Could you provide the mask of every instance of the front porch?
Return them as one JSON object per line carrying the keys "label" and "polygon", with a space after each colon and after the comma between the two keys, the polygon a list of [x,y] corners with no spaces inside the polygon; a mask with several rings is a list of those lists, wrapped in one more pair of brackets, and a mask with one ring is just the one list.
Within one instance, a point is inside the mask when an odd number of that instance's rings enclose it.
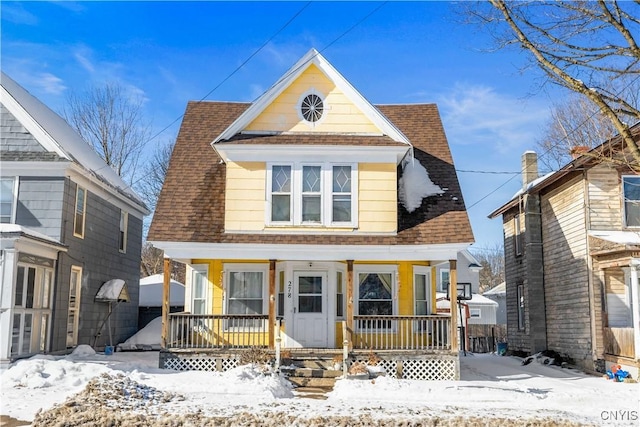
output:
{"label": "front porch", "polygon": [[459,361],[457,351],[452,351],[451,317],[447,315],[407,316],[353,316],[353,326],[342,320],[336,327],[340,339],[333,348],[306,348],[285,346],[286,324],[277,318],[271,329],[268,315],[197,315],[186,313],[172,313],[168,316],[166,341],[160,354],[160,368],[180,370],[209,370],[226,371],[239,365],[244,353],[259,347],[269,353],[272,365],[277,368],[293,355],[302,360],[322,360],[326,363],[337,356],[346,361],[343,365],[344,375],[350,365],[357,362],[365,364],[370,363],[372,357],[376,359],[376,363],[384,368],[386,375],[395,378],[427,380],[459,379]]}

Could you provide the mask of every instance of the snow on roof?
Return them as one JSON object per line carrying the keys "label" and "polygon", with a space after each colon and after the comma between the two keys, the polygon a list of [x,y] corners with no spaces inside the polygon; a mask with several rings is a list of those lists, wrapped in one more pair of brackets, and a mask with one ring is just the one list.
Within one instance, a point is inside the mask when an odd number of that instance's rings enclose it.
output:
{"label": "snow on roof", "polygon": [[626,245],[640,245],[640,233],[636,232],[626,231],[609,231],[589,230],[587,235],[594,237],[614,243]]}
{"label": "snow on roof", "polygon": [[399,199],[406,210],[410,213],[420,207],[424,198],[435,195],[443,194],[444,192],[440,187],[432,182],[427,171],[417,158],[410,157],[403,164],[403,169],[402,176],[399,180]]}
{"label": "snow on roof", "polygon": [[147,211],[143,201],[139,197],[121,178],[112,168],[107,165],[64,119],[31,94],[2,71],[0,83],[15,100],[52,139],[55,144],[70,158],[89,171],[101,180],[124,195],[139,206],[143,211]]}
{"label": "snow on roof", "polygon": [[506,282],[502,282],[493,288],[483,293],[483,295],[498,295],[505,294],[506,292]]}
{"label": "snow on roof", "polygon": [[95,297],[95,301],[105,301],[109,302],[111,301],[115,302],[118,301],[129,302],[129,296],[126,288],[126,284],[124,280],[120,279],[113,279],[104,283],[99,290]]}
{"label": "snow on roof", "polygon": [[[140,280],[139,296],[139,307],[157,307],[162,305],[163,295],[163,282],[164,278],[163,274],[151,275]],[[185,285],[175,280],[171,280],[170,285],[170,306],[184,306],[185,302]]]}
{"label": "snow on roof", "polygon": [[[481,305],[494,306],[498,307],[498,303],[477,293],[472,293],[472,300],[461,301],[460,304],[467,304],[471,306]],[[446,309],[450,308],[450,301],[442,298],[446,298],[446,293],[441,293],[437,292],[436,295],[437,300],[436,307],[440,309]]]}
{"label": "snow on roof", "polygon": [[51,237],[46,235],[22,226],[15,224],[0,224],[0,234],[6,235],[9,234],[18,234],[44,241],[49,242],[56,245],[65,246],[61,242]]}

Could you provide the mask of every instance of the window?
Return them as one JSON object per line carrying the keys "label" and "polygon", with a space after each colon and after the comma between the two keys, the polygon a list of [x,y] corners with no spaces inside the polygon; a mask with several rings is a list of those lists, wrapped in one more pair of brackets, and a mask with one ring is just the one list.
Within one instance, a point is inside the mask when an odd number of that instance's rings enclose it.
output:
{"label": "window", "polygon": [[[394,305],[393,301],[395,276],[395,271],[388,271],[392,268],[384,268],[370,271],[362,271],[357,273],[358,286],[357,295],[358,299],[357,306],[357,314],[361,316],[390,316],[394,314]],[[358,328],[377,329],[387,329],[391,328],[391,321],[383,319],[365,319],[358,322]]]}
{"label": "window", "polygon": [[438,291],[446,293],[448,291],[450,280],[450,270],[447,268],[441,268],[439,271],[439,286]]}
{"label": "window", "polygon": [[277,316],[284,317],[284,313],[285,291],[285,274],[284,270],[279,272],[278,289],[278,299],[277,312]]}
{"label": "window", "polygon": [[67,322],[67,333],[66,344],[67,348],[76,346],[78,341],[78,331],[81,296],[82,270],[80,267],[72,266],[71,269],[69,293],[69,300]]}
{"label": "window", "polygon": [[300,112],[302,116],[307,122],[314,123],[318,122],[322,117],[324,109],[324,104],[322,99],[318,94],[313,93],[305,96],[302,100],[300,104]]}
{"label": "window", "polygon": [[74,227],[74,236],[82,238],[84,237],[85,216],[86,208],[86,201],[87,191],[83,188],[77,185],[76,198],[75,208]]}
{"label": "window", "polygon": [[[226,313],[234,315],[264,315],[267,311],[266,285],[265,281],[267,276],[267,267],[262,266],[238,265],[228,265],[224,267],[227,272],[226,295]],[[235,327],[247,327],[256,328],[262,325],[263,321],[259,319],[233,319],[229,321],[228,326]]]}
{"label": "window", "polygon": [[522,215],[518,214],[514,216],[514,247],[516,256],[522,256],[522,241],[523,237],[521,227],[521,216]]}
{"label": "window", "polygon": [[426,267],[414,267],[414,296],[415,306],[414,310],[415,315],[427,315],[431,314],[431,302],[430,269]]}
{"label": "window", "polygon": [[0,223],[14,223],[14,178],[2,178],[0,181]]}
{"label": "window", "polygon": [[127,240],[128,218],[128,213],[121,210],[120,213],[119,236],[119,252],[126,253]]}
{"label": "window", "polygon": [[336,318],[344,318],[344,297],[345,299],[344,290],[345,289],[344,278],[345,276],[342,271],[337,271],[336,274]]}
{"label": "window", "polygon": [[270,165],[267,170],[267,188],[270,189],[267,199],[270,205],[267,221],[269,225],[344,226],[351,227],[356,227],[356,204],[357,198],[354,192],[356,187],[357,168],[355,164],[345,165],[339,165],[326,163],[320,164],[305,164],[296,163],[287,165],[279,164]]}
{"label": "window", "polygon": [[625,176],[622,178],[623,182],[624,212],[625,224],[628,227],[640,227],[640,176]]}
{"label": "window", "polygon": [[481,309],[473,308],[469,308],[470,318],[474,318],[479,319],[481,318]]}
{"label": "window", "polygon": [[191,293],[191,313],[196,314],[207,314],[207,305],[208,271],[206,266],[194,266],[191,275],[192,282]]}
{"label": "window", "polygon": [[517,293],[518,315],[518,330],[525,330],[525,306],[524,285],[520,283],[517,287]]}

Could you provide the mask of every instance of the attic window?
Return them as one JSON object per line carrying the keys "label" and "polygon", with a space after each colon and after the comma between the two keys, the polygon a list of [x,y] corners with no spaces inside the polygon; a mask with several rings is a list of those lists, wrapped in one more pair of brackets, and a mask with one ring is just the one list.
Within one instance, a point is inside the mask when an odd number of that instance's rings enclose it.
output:
{"label": "attic window", "polygon": [[323,101],[319,95],[315,94],[309,94],[303,98],[300,106],[300,110],[302,115],[305,120],[309,122],[314,123],[318,122],[321,118],[324,110],[324,105]]}

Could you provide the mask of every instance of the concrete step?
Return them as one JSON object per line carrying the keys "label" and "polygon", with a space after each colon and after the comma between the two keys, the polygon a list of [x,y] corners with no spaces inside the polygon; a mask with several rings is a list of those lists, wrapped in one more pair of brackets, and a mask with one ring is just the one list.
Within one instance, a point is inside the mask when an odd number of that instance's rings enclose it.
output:
{"label": "concrete step", "polygon": [[302,387],[307,388],[327,388],[331,390],[335,384],[335,378],[315,377],[305,377],[291,376],[287,378],[292,384],[298,387],[297,390]]}
{"label": "concrete step", "polygon": [[328,386],[308,387],[302,386],[294,389],[294,396],[301,398],[307,398],[321,400],[327,400],[327,394],[334,388]]}
{"label": "concrete step", "polygon": [[341,370],[337,370],[304,368],[297,368],[293,369],[281,369],[290,377],[320,378],[336,378],[342,376],[343,372]]}
{"label": "concrete step", "polygon": [[330,359],[293,359],[291,363],[296,366],[303,368],[320,369],[324,369],[333,370],[335,363]]}

